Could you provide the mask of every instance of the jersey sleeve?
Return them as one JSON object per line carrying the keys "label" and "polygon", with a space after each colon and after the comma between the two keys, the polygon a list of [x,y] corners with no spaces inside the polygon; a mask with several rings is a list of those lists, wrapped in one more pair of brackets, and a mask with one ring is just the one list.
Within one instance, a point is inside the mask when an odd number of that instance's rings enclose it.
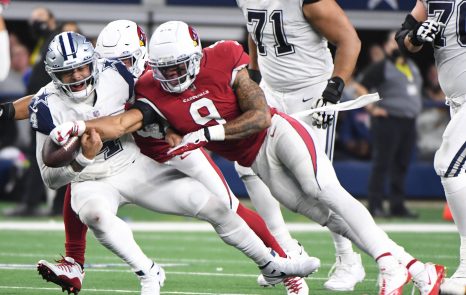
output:
{"label": "jersey sleeve", "polygon": [[48,136],[52,130],[55,126],[52,117],[48,104],[48,100],[47,99],[50,94],[48,94],[46,88],[44,87],[33,97],[29,106],[29,113],[31,128],[35,131],[42,133]]}

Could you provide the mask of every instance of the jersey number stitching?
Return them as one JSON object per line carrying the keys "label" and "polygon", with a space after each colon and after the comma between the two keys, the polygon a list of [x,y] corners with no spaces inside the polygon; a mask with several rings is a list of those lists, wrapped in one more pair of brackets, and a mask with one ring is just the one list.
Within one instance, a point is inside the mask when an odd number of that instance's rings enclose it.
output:
{"label": "jersey number stitching", "polygon": [[[274,50],[275,48],[275,54],[277,57],[285,55],[292,54],[295,52],[294,45],[288,43],[284,29],[283,22],[283,10],[273,10],[268,19],[269,23],[271,23],[275,41]],[[264,56],[267,55],[263,41],[263,33],[265,28],[267,17],[267,10],[253,10],[248,9],[247,16],[248,20],[248,24],[253,26],[253,32],[252,36],[257,45],[257,47],[259,54]]]}

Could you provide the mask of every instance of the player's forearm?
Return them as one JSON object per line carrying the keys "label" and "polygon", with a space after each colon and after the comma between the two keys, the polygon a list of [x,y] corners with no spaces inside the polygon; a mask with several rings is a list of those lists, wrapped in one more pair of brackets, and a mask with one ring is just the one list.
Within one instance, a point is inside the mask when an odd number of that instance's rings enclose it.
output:
{"label": "player's forearm", "polygon": [[360,40],[354,30],[349,30],[345,36],[336,45],[337,48],[335,53],[333,77],[337,76],[343,79],[346,84],[350,80],[355,67],[360,52],[361,46]]}
{"label": "player's forearm", "polygon": [[33,95],[29,95],[21,98],[13,102],[13,104],[15,111],[14,119],[17,120],[29,119],[29,112],[28,107],[33,97]]}
{"label": "player's forearm", "polygon": [[131,133],[138,130],[142,127],[142,114],[137,110],[132,109],[121,114],[113,116],[108,116],[84,122],[86,123],[86,132],[91,129],[95,129],[99,134],[103,141],[115,139],[120,137],[127,133]]}
{"label": "player's forearm", "polygon": [[225,131],[225,139],[230,140],[239,139],[261,131],[269,127],[271,123],[271,117],[268,105],[267,105],[264,94],[261,88],[249,78],[247,71],[241,70],[237,75],[235,82],[235,91],[240,108],[243,112],[240,116],[224,125]]}

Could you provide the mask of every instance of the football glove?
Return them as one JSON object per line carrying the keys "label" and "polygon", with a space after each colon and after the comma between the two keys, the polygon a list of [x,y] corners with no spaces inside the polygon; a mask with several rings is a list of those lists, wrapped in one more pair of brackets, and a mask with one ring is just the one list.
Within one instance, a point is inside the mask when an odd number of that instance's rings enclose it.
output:
{"label": "football glove", "polygon": [[80,136],[85,132],[86,128],[85,122],[81,120],[78,121],[61,123],[63,124],[57,126],[51,131],[50,136],[53,141],[57,144],[61,146],[62,146],[67,142],[70,137],[76,136]]}
{"label": "football glove", "polygon": [[[322,97],[314,101],[312,108],[316,108],[323,107],[329,105],[338,103],[340,99],[345,85],[343,80],[338,76],[330,78],[326,87],[322,94]],[[333,123],[334,119],[334,112],[327,112],[316,112],[312,114],[312,125],[317,127],[325,129],[329,127]]]}
{"label": "football glove", "polygon": [[171,156],[175,156],[184,154],[186,152],[205,146],[208,142],[208,140],[206,136],[206,128],[204,128],[184,135],[184,136],[180,144],[168,150],[167,154]]}
{"label": "football glove", "polygon": [[445,24],[442,23],[434,20],[427,20],[423,22],[422,22],[417,29],[413,30],[410,34],[410,41],[413,45],[418,46],[422,45],[424,43],[429,42],[427,43],[433,42],[436,36],[436,35]]}

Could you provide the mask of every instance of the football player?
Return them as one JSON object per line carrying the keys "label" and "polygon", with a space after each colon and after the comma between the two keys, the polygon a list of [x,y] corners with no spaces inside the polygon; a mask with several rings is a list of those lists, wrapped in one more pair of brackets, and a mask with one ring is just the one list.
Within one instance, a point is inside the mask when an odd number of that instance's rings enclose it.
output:
{"label": "football player", "polygon": [[211,193],[200,183],[168,165],[161,164],[140,153],[132,136],[128,134],[102,143],[99,134],[92,130],[81,138],[81,151],[68,167],[53,168],[45,166],[42,160],[42,149],[46,139],[53,129],[70,119],[79,120],[95,118],[123,112],[127,103],[133,96],[134,77],[120,61],[103,59],[98,60],[91,43],[83,36],[73,32],[64,32],[54,37],[49,46],[46,58],[46,70],[53,80],[35,95],[30,105],[30,122],[37,135],[37,159],[44,182],[53,189],[71,182],[71,206],[82,222],[90,228],[99,242],[129,264],[141,281],[141,295],[159,294],[165,278],[163,270],[143,253],[134,240],[129,226],[115,215],[119,206],[126,203],[132,203],[156,212],[195,217],[209,222],[224,242],[237,248],[258,265],[263,275],[273,284],[279,283],[289,276],[306,276],[316,270],[315,259],[282,258],[266,247],[241,218],[226,204],[229,200],[222,200]]}
{"label": "football player", "polygon": [[[257,80],[264,92],[268,104],[280,111],[289,114],[328,104],[334,104],[339,101],[345,84],[350,78],[355,66],[360,49],[360,42],[356,32],[345,14],[334,0],[317,0],[309,1],[297,0],[285,3],[275,0],[266,1],[236,0],[247,22],[249,51],[250,55],[249,71]],[[288,251],[292,251],[296,246],[287,229],[280,211],[279,203],[271,195],[269,189],[251,169],[235,165],[246,187],[255,207],[281,245]],[[342,236],[331,232],[336,250],[336,261],[333,267],[333,272],[324,284],[325,288],[335,291],[352,291],[355,285],[364,279],[365,274],[360,255],[353,251],[351,242]],[[336,123],[336,113],[317,113],[302,119],[313,128],[321,148],[332,161]],[[335,65],[327,46],[327,39],[336,46]],[[308,294],[304,279],[300,294]]]}
{"label": "football player", "polygon": [[[355,199],[340,185],[329,159],[316,143],[314,131],[307,125],[267,106],[263,91],[250,79],[246,67],[250,60],[239,44],[233,41],[222,41],[202,50],[197,32],[183,22],[173,21],[160,25],[152,35],[149,47],[149,63],[152,69],[140,78],[136,86],[136,101],[132,109],[116,116],[109,116],[85,122],[80,121],[68,122],[56,127],[50,135],[57,144],[64,144],[70,135],[81,135],[95,129],[105,139],[117,138],[123,134],[132,132],[144,126],[158,121],[157,117],[162,115],[172,128],[166,139],[173,147],[168,153],[181,155],[199,147],[204,146],[230,160],[237,161],[240,165],[251,168],[267,184],[275,198],[292,211],[300,213],[308,217],[355,242],[359,247],[374,258],[380,269],[379,294],[400,294],[409,277],[408,271],[423,295],[438,293],[438,288],[444,274],[444,266],[419,262],[396,244],[378,227],[365,207]],[[185,135],[181,138],[173,130]]]}
{"label": "football player", "polygon": [[[265,245],[272,248],[282,257],[286,257],[285,253],[268,230],[264,222],[258,214],[241,204],[229,187],[220,171],[208,154],[201,149],[192,152],[189,156],[166,156],[169,146],[165,141],[163,132],[158,124],[154,124],[133,134],[137,144],[143,154],[159,162],[169,165],[198,180],[217,196],[221,196],[223,200],[228,200],[230,208],[246,221],[249,227],[261,238]],[[85,252],[87,227],[77,218],[70,205],[71,192],[68,188],[65,198],[63,214],[64,218],[66,238],[65,248],[67,256],[59,260],[57,264],[42,260],[38,263],[38,270],[44,278],[51,280],[68,290],[78,292],[81,288],[84,277],[83,267],[85,259]],[[136,80],[144,72],[147,59],[147,39],[144,32],[136,23],[126,20],[119,20],[109,23],[100,33],[96,43],[96,51],[101,58],[118,59],[124,63]],[[288,284],[303,279],[290,277],[283,281]]]}
{"label": "football player", "polygon": [[451,119],[442,137],[442,144],[435,154],[434,167],[442,182],[448,204],[452,212],[453,218],[457,226],[461,241],[459,266],[453,275],[441,285],[441,294],[464,294],[466,286],[466,174],[464,168],[466,157],[466,131],[464,127],[466,123],[466,87],[465,83],[466,73],[464,69],[466,62],[466,57],[463,53],[466,42],[466,33],[464,23],[466,12],[466,7],[462,1],[454,0],[448,2],[417,0],[414,8],[407,16],[396,36],[400,49],[412,52],[417,52],[425,45],[433,45],[436,65],[438,70],[440,86],[446,95],[446,104],[450,106]]}

